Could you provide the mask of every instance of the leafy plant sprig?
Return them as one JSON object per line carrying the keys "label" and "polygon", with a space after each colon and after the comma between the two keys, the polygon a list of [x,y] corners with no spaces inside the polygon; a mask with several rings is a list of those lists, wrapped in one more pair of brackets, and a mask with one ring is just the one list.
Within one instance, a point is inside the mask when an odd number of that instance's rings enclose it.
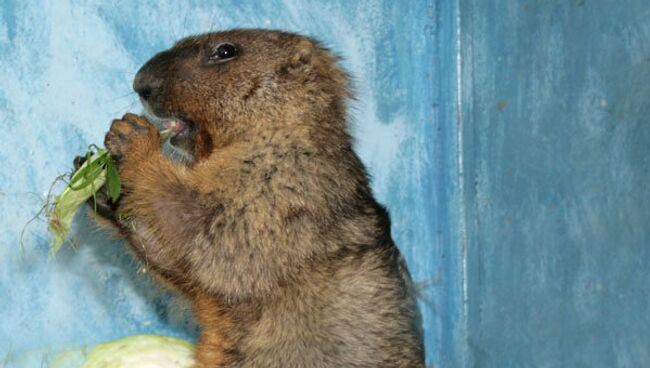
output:
{"label": "leafy plant sprig", "polygon": [[[113,203],[117,203],[122,191],[122,186],[117,168],[109,152],[105,149],[93,144],[88,147],[85,161],[73,175],[62,193],[55,197],[52,203],[47,202],[44,206],[43,210],[48,220],[48,227],[54,236],[50,245],[50,257],[54,256],[66,241],[75,214],[79,208],[92,197],[96,205],[96,194],[105,185],[108,195]],[[167,139],[176,128],[175,122],[171,122],[168,129],[163,130],[160,134],[162,139]]]}
{"label": "leafy plant sprig", "polygon": [[50,245],[50,252],[51,256],[57,253],[66,240],[74,216],[79,207],[85,203],[91,196],[96,203],[96,194],[105,184],[109,196],[113,202],[117,202],[121,193],[121,183],[117,169],[108,151],[95,145],[90,145],[86,153],[86,160],[72,176],[64,191],[54,198],[52,206],[45,211],[49,221],[48,227],[54,236]]}

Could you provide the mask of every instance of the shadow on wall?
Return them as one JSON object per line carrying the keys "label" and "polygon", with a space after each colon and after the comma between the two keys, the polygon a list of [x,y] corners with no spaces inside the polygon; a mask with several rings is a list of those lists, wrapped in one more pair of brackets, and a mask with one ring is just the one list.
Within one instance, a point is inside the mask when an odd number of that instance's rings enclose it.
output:
{"label": "shadow on wall", "polygon": [[[106,300],[107,296],[114,295],[120,295],[119,288],[132,290],[143,298],[147,304],[151,306],[158,318],[174,327],[187,331],[191,335],[197,329],[192,317],[191,306],[187,305],[186,301],[172,291],[168,291],[157,284],[147,272],[144,266],[130,251],[123,241],[115,239],[115,235],[111,229],[98,228],[86,212],[76,216],[76,225],[71,235],[75,245],[57,253],[55,262],[59,264],[61,268],[75,270],[81,278],[93,278],[96,269],[111,269],[110,275],[99,274],[103,277],[93,279],[93,283],[97,283],[93,289],[98,300],[104,300],[109,307],[118,303],[129,303],[129,300]],[[77,250],[80,246],[88,250],[84,256],[92,259],[91,263],[98,268],[83,267],[88,263],[80,263]],[[146,321],[143,327],[147,327]]]}

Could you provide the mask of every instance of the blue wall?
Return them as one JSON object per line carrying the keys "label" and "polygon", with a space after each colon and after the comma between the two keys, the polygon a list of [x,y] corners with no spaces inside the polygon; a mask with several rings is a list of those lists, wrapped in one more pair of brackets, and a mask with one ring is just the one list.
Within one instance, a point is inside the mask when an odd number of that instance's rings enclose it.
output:
{"label": "blue wall", "polygon": [[308,1],[194,2],[158,1],[115,1],[110,4],[67,0],[34,3],[0,0],[0,125],[5,141],[0,146],[0,358],[0,366],[34,367],[59,350],[149,332],[192,338],[197,334],[184,304],[154,287],[118,242],[93,229],[85,216],[79,216],[75,230],[76,249],[66,249],[53,261],[47,261],[48,236],[43,222],[35,222],[26,232],[24,253],[19,252],[20,229],[37,210],[52,178],[69,169],[71,159],[92,142],[100,142],[110,120],[127,111],[141,110],[130,86],[135,70],[152,55],[187,34],[233,27],[278,28],[316,36],[344,57],[344,66],[353,74],[358,100],[351,111],[358,150],[374,177],[373,187],[378,198],[388,206],[394,221],[393,232],[420,286],[429,363],[439,367],[641,367],[650,362],[650,269],[650,121],[650,5],[645,0],[489,1],[474,0],[327,2]]}
{"label": "blue wall", "polygon": [[466,349],[470,367],[647,367],[650,361],[650,115],[650,3],[645,0],[497,1],[459,0],[461,77],[459,105],[462,113],[463,201],[466,222],[468,306]]}

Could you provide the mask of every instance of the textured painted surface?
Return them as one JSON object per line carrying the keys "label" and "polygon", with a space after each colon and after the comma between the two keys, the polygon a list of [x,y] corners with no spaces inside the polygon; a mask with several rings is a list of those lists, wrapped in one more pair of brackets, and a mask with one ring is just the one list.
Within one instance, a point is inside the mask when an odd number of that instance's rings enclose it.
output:
{"label": "textured painted surface", "polygon": [[[353,76],[358,98],[350,114],[354,117],[357,148],[372,173],[377,197],[388,206],[394,220],[394,236],[407,258],[416,281],[421,282],[429,361],[435,363],[448,359],[453,347],[458,293],[456,286],[457,258],[449,200],[454,189],[454,132],[448,93],[453,79],[447,71],[452,70],[453,14],[449,5],[422,1],[327,2],[281,1],[222,2],[194,1],[186,5],[176,1],[127,1],[99,2],[66,0],[34,2],[4,0],[0,1],[0,123],[4,143],[0,147],[0,255],[0,361],[6,366],[35,367],[51,358],[51,353],[65,348],[100,342],[137,333],[160,333],[190,338],[196,335],[184,309],[159,290],[144,276],[119,243],[107,240],[107,234],[93,229],[85,216],[79,216],[75,230],[76,250],[64,249],[54,261],[47,261],[48,236],[43,222],[34,222],[25,235],[24,254],[19,253],[20,229],[38,209],[52,179],[70,168],[71,159],[93,142],[101,142],[110,120],[128,111],[141,111],[130,85],[136,69],[154,53],[170,46],[177,38],[194,33],[236,27],[266,27],[302,32],[319,38],[344,57],[344,65]],[[24,352],[36,350],[32,355],[20,357]]]}
{"label": "textured painted surface", "polygon": [[650,121],[650,6],[643,0],[500,1],[320,2],[287,1],[221,2],[197,1],[185,6],[172,1],[122,2],[100,5],[89,2],[59,1],[37,4],[3,0],[0,5],[0,125],[5,139],[0,148],[0,356],[10,366],[33,367],[63,348],[95,343],[137,333],[153,332],[191,338],[196,335],[184,308],[153,286],[119,244],[92,229],[86,217],[80,216],[75,232],[77,250],[65,250],[54,263],[46,260],[48,238],[42,221],[34,224],[26,233],[24,254],[18,251],[19,230],[38,208],[52,177],[68,170],[70,160],[91,142],[100,142],[110,119],[140,107],[130,88],[132,75],[147,58],[186,34],[232,27],[267,27],[303,32],[321,39],[345,58],[344,64],[354,77],[358,100],[352,108],[358,149],[373,175],[376,195],[389,207],[394,221],[393,233],[422,288],[428,362],[443,367],[640,367],[650,362],[650,291],[650,229]]}
{"label": "textured painted surface", "polygon": [[469,309],[467,344],[471,367],[646,367],[650,361],[650,190],[650,4],[645,0],[498,1],[460,0],[462,73],[461,102],[463,117],[464,202],[467,222]]}

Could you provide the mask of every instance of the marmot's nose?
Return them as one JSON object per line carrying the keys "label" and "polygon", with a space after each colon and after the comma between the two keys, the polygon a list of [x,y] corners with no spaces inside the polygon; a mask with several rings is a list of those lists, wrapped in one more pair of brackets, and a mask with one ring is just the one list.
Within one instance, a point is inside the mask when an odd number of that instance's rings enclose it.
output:
{"label": "marmot's nose", "polygon": [[173,69],[173,65],[178,58],[175,52],[169,51],[165,51],[156,55],[144,64],[137,73],[134,79],[133,88],[143,100],[151,102],[158,99],[163,92],[165,81],[168,77]]}
{"label": "marmot's nose", "polygon": [[144,87],[140,88],[137,88],[136,91],[141,98],[145,100],[147,100],[151,97],[152,91],[153,90],[149,87]]}
{"label": "marmot's nose", "polygon": [[136,75],[134,82],[133,87],[135,91],[141,98],[145,100],[149,100],[155,92],[156,90],[160,88],[161,82],[159,78],[152,78],[146,71],[141,69]]}

